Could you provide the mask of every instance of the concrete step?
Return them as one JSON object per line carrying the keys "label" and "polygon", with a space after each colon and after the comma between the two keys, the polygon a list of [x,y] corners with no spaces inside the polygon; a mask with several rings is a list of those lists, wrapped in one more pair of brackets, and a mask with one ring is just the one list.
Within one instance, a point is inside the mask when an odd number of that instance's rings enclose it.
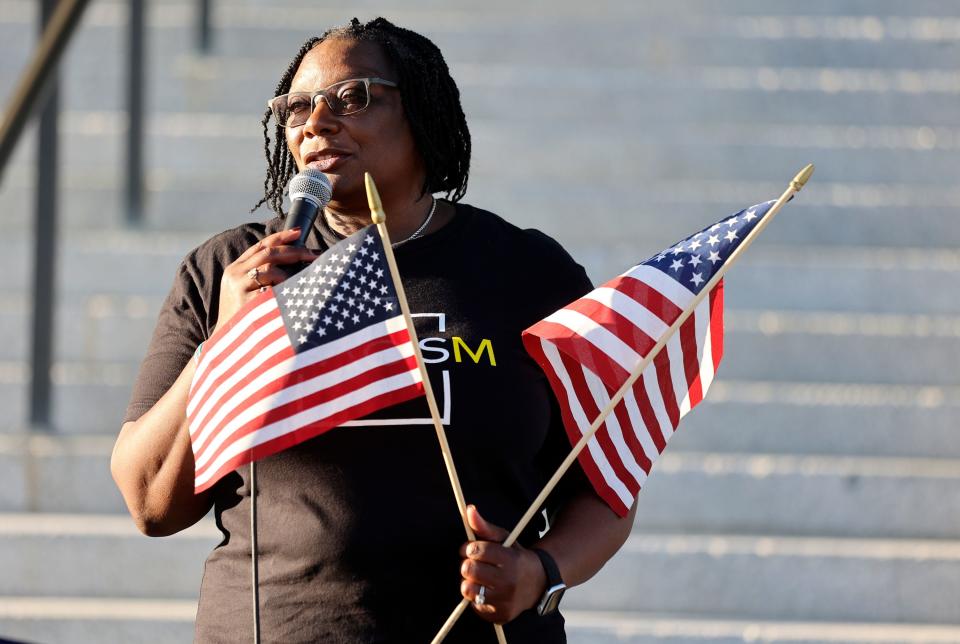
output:
{"label": "concrete step", "polygon": [[622,549],[585,587],[568,592],[563,602],[569,610],[634,611],[684,616],[787,621],[889,622],[951,625],[956,628],[960,598],[960,543],[953,541],[932,541],[766,537],[707,535],[702,536],[633,534]]}
{"label": "concrete step", "polygon": [[[97,513],[111,513],[128,521],[126,506],[112,478],[110,471],[110,457],[117,433],[74,437],[34,434],[0,434],[0,512]],[[119,422],[114,432],[119,432]]]}
{"label": "concrete step", "polygon": [[[753,619],[956,624],[960,583],[960,543],[953,541],[847,539],[634,533],[617,556],[588,584],[569,592],[564,604],[572,610],[626,611],[735,619]],[[0,552],[6,573],[0,581],[0,594],[45,597],[82,596],[195,600],[204,558],[217,540],[212,524],[206,522],[172,539],[149,539],[136,533],[127,517],[102,516],[6,515],[0,527]]]}
{"label": "concrete step", "polygon": [[[726,330],[725,355],[720,374],[723,379],[778,382],[789,381],[859,383],[871,381],[875,384],[949,386],[958,382],[956,365],[960,357],[960,333],[955,337],[948,333],[941,336],[907,333],[896,335],[862,335],[855,332],[837,334],[798,331],[769,333],[733,325]],[[90,384],[106,379],[96,373],[117,373],[116,382],[131,381],[152,337],[156,316],[159,298],[130,297],[106,298],[91,295],[80,309],[74,304],[61,306],[56,313],[56,333],[54,340],[57,354],[56,379],[66,384]],[[0,370],[20,369],[24,376],[21,382],[26,383],[28,347],[20,344],[0,347]],[[0,308],[0,332],[7,337],[29,337],[29,317],[21,313],[4,313]],[[947,332],[960,320],[960,316],[863,316],[830,314],[829,319],[855,321],[864,318],[902,320],[927,319],[943,322]],[[112,299],[145,305],[129,317],[121,310],[119,315],[108,315]],[[795,321],[818,319],[820,312],[811,314],[798,313]],[[59,373],[81,372],[84,376],[71,381]],[[771,312],[772,316],[792,319],[790,312]],[[4,383],[16,386],[18,380],[11,378]]]}
{"label": "concrete step", "polygon": [[30,596],[114,597],[196,600],[206,557],[221,537],[212,520],[204,520],[180,534],[160,539],[151,539],[140,534],[129,517],[118,515],[31,514],[3,514],[0,523],[0,555],[5,573],[0,580],[0,595]]}
{"label": "concrete step", "polygon": [[[696,181],[664,181],[664,191],[646,191],[641,199],[610,182],[593,196],[605,205],[599,209],[580,196],[556,198],[556,190],[569,190],[569,182],[538,178],[523,186],[501,185],[505,182],[494,175],[476,175],[465,203],[496,212],[521,227],[540,229],[563,242],[581,263],[594,263],[593,256],[614,248],[618,263],[639,262],[681,238],[733,212],[771,196],[772,182],[759,187],[741,183],[734,193]],[[957,208],[948,204],[954,197],[945,194],[935,205],[924,206],[908,194],[901,205],[879,204],[868,208],[873,188],[838,187],[823,194],[807,193],[814,203],[792,203],[763,234],[758,246],[880,247],[906,250],[928,246],[934,239],[940,249],[960,246],[960,232],[949,224],[957,217]],[[252,214],[248,212],[261,195],[262,168],[256,167],[243,187],[227,191],[212,190],[196,185],[171,183],[161,176],[155,180],[163,189],[147,189],[144,228],[147,232],[181,230],[198,243],[214,233],[250,221],[271,219],[273,213],[263,207]],[[122,184],[114,179],[104,188],[76,186],[64,192],[60,220],[67,240],[77,233],[106,228],[124,229],[126,225],[121,205]],[[6,188],[0,195],[1,218],[14,234],[32,235],[28,219],[14,214],[33,211],[33,189],[25,185]],[[811,156],[805,155],[781,165],[786,175]],[[856,192],[863,192],[863,202],[848,206],[839,205],[847,199],[857,199]],[[911,227],[901,227],[904,217],[910,217]],[[586,225],[585,213],[594,214]],[[644,182],[636,176],[629,183]]]}
{"label": "concrete step", "polygon": [[0,636],[14,639],[25,644],[97,644],[107,642],[121,642],[133,644],[176,644],[192,641],[196,608],[196,600],[109,598],[0,596]]}
{"label": "concrete step", "polygon": [[943,625],[891,623],[864,623],[797,621],[775,621],[674,617],[625,612],[564,610],[569,643],[574,644],[653,644],[663,642],[679,644],[733,644],[757,642],[862,644],[955,643],[960,641],[960,625]]}
{"label": "concrete step", "polygon": [[[960,155],[957,128],[923,126],[906,121],[897,126],[865,127],[852,123],[836,123],[797,128],[790,123],[751,126],[717,123],[707,126],[670,121],[651,131],[632,120],[621,122],[615,119],[598,125],[587,142],[577,131],[558,130],[553,119],[528,124],[487,117],[473,120],[471,130],[478,173],[497,172],[501,158],[525,158],[521,177],[534,185],[543,178],[598,185],[629,177],[644,183],[693,177],[706,181],[773,181],[790,172],[783,164],[801,154],[818,163],[817,185],[837,182],[951,187],[950,169]],[[261,177],[264,171],[263,145],[258,113],[216,112],[154,112],[147,121],[145,147],[152,186],[172,181],[184,186],[205,180],[240,189]],[[67,111],[62,118],[62,157],[66,185],[106,185],[123,168],[126,116],[121,110]],[[23,146],[8,173],[11,187],[32,186],[36,152],[33,146]],[[226,166],[225,157],[235,161]]]}
{"label": "concrete step", "polygon": [[[563,610],[570,644],[654,644],[660,642],[679,644],[731,644],[761,641],[775,643],[830,642],[838,644],[953,644],[960,640],[960,627],[923,624],[872,623],[790,622],[682,618],[624,612]],[[3,597],[0,601],[0,631],[7,637],[29,642],[49,644],[98,644],[102,642],[124,642],[150,644],[177,644],[188,641],[193,637],[194,602],[178,600],[93,599],[30,597]]]}
{"label": "concrete step", "polygon": [[[401,24],[412,22],[438,40],[445,52],[456,45],[482,60],[488,57],[498,61],[535,58],[540,48],[560,49],[560,41],[575,37],[599,39],[601,29],[611,38],[628,44],[630,36],[650,39],[668,30],[677,42],[666,51],[683,60],[716,61],[719,53],[740,61],[756,60],[760,64],[776,59],[797,60],[797,49],[813,41],[819,45],[807,54],[814,61],[854,60],[863,65],[921,64],[943,60],[947,55],[934,46],[952,34],[951,13],[939,5],[926,12],[919,8],[889,17],[880,9],[876,15],[830,15],[778,16],[777,7],[753,7],[744,14],[717,12],[710,5],[682,12],[606,2],[592,12],[566,2],[558,5],[554,14],[558,24],[530,33],[538,14],[528,7],[517,9],[508,22],[495,7],[507,8],[503,3],[491,3],[483,9],[453,2],[437,11],[432,3],[409,3],[395,9],[390,16]],[[298,2],[286,4],[290,13],[302,14],[302,22],[254,3],[238,3],[233,11],[214,11],[216,53],[242,55],[250,51],[242,46],[251,29],[278,37],[263,42],[264,54],[281,56],[290,53],[274,41],[301,35],[303,24],[329,25],[343,20],[343,12],[334,7],[318,7]],[[170,49],[189,42],[192,13],[185,5],[154,5],[147,22],[157,46]],[[123,28],[125,15],[116,5],[108,3],[90,10],[83,27],[92,37]],[[648,62],[654,55],[648,48],[623,46],[624,57],[633,64]],[[34,17],[28,13],[12,12],[4,22],[12,27],[24,24]],[[945,24],[938,32],[926,26],[938,15]],[[751,48],[733,48],[730,39],[751,41]],[[858,54],[865,50],[878,50],[880,62]],[[739,49],[757,50],[771,57],[763,58]],[[587,50],[583,57],[591,61],[601,55]],[[503,34],[491,44],[480,37]],[[894,56],[897,50],[904,50],[901,59]],[[530,42],[522,42],[520,36],[528,35]]]}
{"label": "concrete step", "polygon": [[[725,375],[738,354],[728,352],[727,361],[701,409],[690,415],[674,439],[675,449],[702,451],[960,458],[960,439],[955,429],[960,401],[960,390],[956,385],[849,383],[805,381],[766,381],[734,379]],[[61,435],[109,433],[119,429],[138,364],[130,359],[124,362],[98,363],[60,362],[54,369],[54,426]],[[0,401],[8,412],[0,425],[0,433],[21,433],[24,429],[28,391],[28,368],[25,362],[9,361],[0,365]],[[99,333],[87,335],[84,346],[90,351],[113,351],[119,348],[100,339],[110,338],[107,328],[118,328],[116,338],[125,342],[127,357],[144,353],[149,330],[137,324],[121,331],[123,325],[94,326],[94,322],[86,321]]]}
{"label": "concrete step", "polygon": [[[773,244],[761,239],[727,277],[726,301],[729,308],[879,313],[947,315],[960,313],[960,302],[938,285],[960,274],[960,253],[951,248],[905,248],[850,246],[806,246]],[[149,232],[76,233],[64,241],[58,261],[61,292],[161,296],[166,295],[181,257],[210,233],[190,233],[154,236]],[[609,242],[601,246],[586,244],[572,231],[555,235],[599,284],[658,252],[668,244]],[[28,291],[31,255],[25,244],[17,244],[0,262],[0,267],[11,275],[12,295]],[[688,232],[675,234],[671,244]]]}
{"label": "concrete step", "polygon": [[[637,528],[648,531],[737,532],[804,535],[877,536],[896,538],[960,538],[960,462],[952,459],[892,458],[705,453],[670,449],[660,458],[640,495]],[[126,509],[109,473],[109,461],[114,435],[62,437],[0,434],[0,511],[83,512],[124,514]]]}
{"label": "concrete step", "polygon": [[668,447],[639,495],[637,527],[644,530],[774,534],[942,538],[960,538],[960,462],[949,459],[925,459],[706,453],[673,451]]}
{"label": "concrete step", "polygon": [[782,383],[728,380],[722,376],[712,387],[703,406],[685,418],[681,428],[671,442],[671,450],[730,453],[743,452],[778,454],[819,454],[904,457],[960,458],[960,435],[957,430],[957,418],[960,413],[960,389],[953,387],[898,386],[816,383]]}
{"label": "concrete step", "polygon": [[[942,283],[957,271],[954,261],[959,256],[952,251],[938,251],[934,249],[902,249],[778,246],[759,240],[725,279],[725,304],[734,309],[825,310],[840,312],[923,314],[950,314],[960,309],[960,302],[933,285]],[[624,246],[609,245],[605,248],[584,248],[571,237],[561,240],[589,271],[596,281],[609,279],[648,255]]]}

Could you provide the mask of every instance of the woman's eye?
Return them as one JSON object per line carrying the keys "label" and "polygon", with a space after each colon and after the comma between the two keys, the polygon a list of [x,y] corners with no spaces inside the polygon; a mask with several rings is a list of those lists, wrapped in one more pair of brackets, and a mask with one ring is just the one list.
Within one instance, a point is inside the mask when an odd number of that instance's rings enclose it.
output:
{"label": "woman's eye", "polygon": [[287,109],[291,112],[296,113],[310,110],[310,99],[304,96],[299,96],[297,97],[291,97],[288,101]]}
{"label": "woman's eye", "polygon": [[366,102],[366,94],[362,90],[350,89],[342,92],[338,95],[339,100],[344,104],[348,106],[363,106]]}

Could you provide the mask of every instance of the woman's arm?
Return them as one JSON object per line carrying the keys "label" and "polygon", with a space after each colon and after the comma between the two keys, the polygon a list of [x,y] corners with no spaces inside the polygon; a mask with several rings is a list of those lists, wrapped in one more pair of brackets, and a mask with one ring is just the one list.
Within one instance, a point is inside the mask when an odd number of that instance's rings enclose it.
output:
{"label": "woman's arm", "polygon": [[191,359],[173,385],[155,405],[138,420],[124,424],[114,447],[111,459],[111,473],[138,528],[147,536],[166,536],[187,528],[201,519],[213,504],[209,491],[194,495],[194,460],[185,412],[188,392],[197,363]]}
{"label": "woman's arm", "polygon": [[[213,504],[210,492],[194,495],[194,460],[186,417],[187,396],[196,367],[196,360],[189,360],[169,390],[139,419],[123,424],[111,457],[111,473],[138,528],[148,536],[167,536],[191,526],[204,516]],[[225,268],[220,283],[218,324],[228,321],[245,302],[257,292],[258,286],[249,273],[254,267],[258,269],[257,279],[263,284],[277,284],[288,276],[281,266],[312,261],[317,255],[313,250],[285,245],[298,238],[299,228],[272,234],[248,249],[236,260]]]}
{"label": "woman's arm", "polygon": [[[468,506],[468,518],[479,539],[461,547],[461,556],[465,557],[461,567],[462,577],[461,594],[473,603],[482,586],[486,587],[484,605],[472,607],[483,619],[504,624],[538,603],[546,588],[546,576],[539,558],[533,551],[516,545],[508,549],[500,545],[508,535],[508,531],[484,520],[474,506]],[[569,587],[581,584],[594,576],[625,542],[631,530],[636,510],[636,502],[626,517],[620,518],[593,491],[583,490],[576,493],[560,511],[548,533],[534,546],[550,553],[555,560],[565,584]]]}

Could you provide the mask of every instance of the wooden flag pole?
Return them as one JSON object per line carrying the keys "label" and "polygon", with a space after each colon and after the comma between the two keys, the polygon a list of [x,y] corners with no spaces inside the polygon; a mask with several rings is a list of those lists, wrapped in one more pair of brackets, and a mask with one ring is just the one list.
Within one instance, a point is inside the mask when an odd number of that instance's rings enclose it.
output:
{"label": "wooden flag pole", "polygon": [[[738,258],[769,223],[786,202],[802,189],[814,171],[814,164],[808,164],[794,178],[780,197],[743,241],[731,254],[725,263],[697,295],[632,372],[564,460],[503,543],[504,547],[511,547],[572,464],[589,441],[603,424],[607,417],[630,389],[646,368],[682,324],[686,321],[703,299],[712,290]],[[432,642],[432,644],[440,644],[464,610],[468,602],[464,599],[457,607]]]}
{"label": "wooden flag pole", "polygon": [[[477,539],[467,519],[465,499],[439,412],[438,407],[421,352],[418,339],[397,267],[385,221],[386,217],[382,205],[377,188],[370,173],[365,173],[365,183],[372,221],[378,227],[383,243],[385,254],[398,297],[401,309],[412,344],[424,387],[428,405],[456,501],[468,540],[473,541]],[[506,644],[506,638],[500,625],[494,625],[499,643]]]}

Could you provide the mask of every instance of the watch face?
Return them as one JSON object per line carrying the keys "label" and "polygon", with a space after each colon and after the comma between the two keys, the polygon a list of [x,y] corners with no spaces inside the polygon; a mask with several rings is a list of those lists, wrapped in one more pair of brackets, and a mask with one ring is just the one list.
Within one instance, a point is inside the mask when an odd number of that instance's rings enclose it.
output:
{"label": "watch face", "polygon": [[538,608],[539,615],[547,615],[556,611],[567,587],[563,584],[559,584],[547,590]]}

